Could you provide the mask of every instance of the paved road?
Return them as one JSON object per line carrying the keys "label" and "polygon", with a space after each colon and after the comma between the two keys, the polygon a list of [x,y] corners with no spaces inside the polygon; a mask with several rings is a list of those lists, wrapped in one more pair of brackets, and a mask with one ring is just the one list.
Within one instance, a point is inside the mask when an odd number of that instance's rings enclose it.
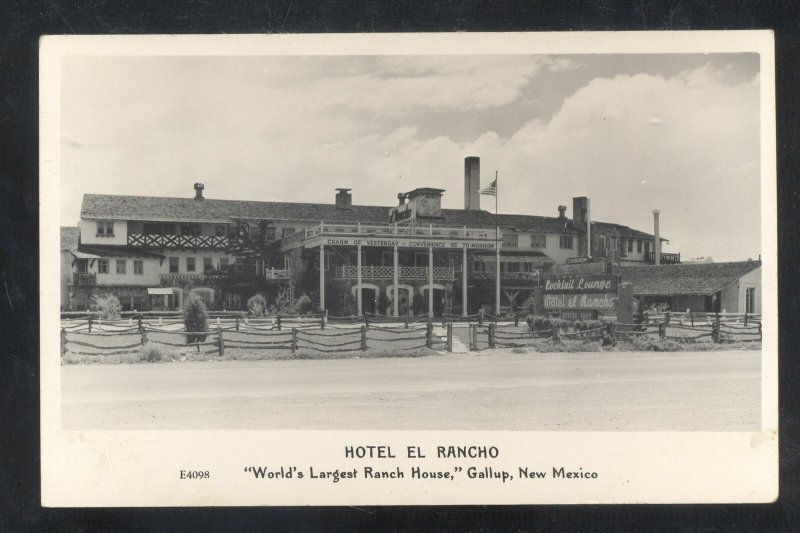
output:
{"label": "paved road", "polygon": [[62,367],[62,424],[65,429],[310,429],[585,430],[751,430],[760,427],[760,351],[653,353],[512,354],[506,351],[492,354],[454,354],[416,358],[389,358],[322,360],[198,362],[69,366]]}

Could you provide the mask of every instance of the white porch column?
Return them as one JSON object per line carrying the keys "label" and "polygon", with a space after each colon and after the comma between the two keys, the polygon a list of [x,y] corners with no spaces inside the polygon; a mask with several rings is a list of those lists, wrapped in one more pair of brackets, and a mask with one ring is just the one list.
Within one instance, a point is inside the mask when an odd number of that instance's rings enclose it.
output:
{"label": "white porch column", "polygon": [[466,317],[468,313],[467,306],[467,294],[468,290],[467,281],[467,250],[466,245],[463,249],[462,270],[462,316]]}
{"label": "white porch column", "polygon": [[[357,313],[360,317],[362,314],[362,274],[361,247],[361,243],[357,247]],[[360,222],[359,227],[360,229]]]}
{"label": "white porch column", "polygon": [[434,296],[433,287],[433,247],[429,247],[428,270],[428,315],[430,319],[434,316],[433,311],[433,300]]}
{"label": "white porch column", "polygon": [[394,244],[393,255],[393,314],[395,317],[399,316],[399,290],[398,286],[399,280],[399,267],[398,246]]}
{"label": "white porch column", "polygon": [[324,244],[320,243],[320,248],[319,254],[320,272],[319,280],[320,286],[320,302],[319,304],[320,310],[324,315],[325,309],[325,276],[324,253]]}

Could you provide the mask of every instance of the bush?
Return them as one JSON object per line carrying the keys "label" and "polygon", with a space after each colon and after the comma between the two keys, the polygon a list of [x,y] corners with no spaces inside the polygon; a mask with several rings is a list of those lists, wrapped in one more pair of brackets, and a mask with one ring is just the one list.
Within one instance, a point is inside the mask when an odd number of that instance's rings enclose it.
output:
{"label": "bush", "polygon": [[160,347],[151,343],[147,343],[143,348],[141,352],[141,359],[150,362],[158,362],[164,360],[164,354]]}
{"label": "bush", "polygon": [[113,294],[107,293],[109,294],[95,295],[91,297],[93,309],[97,311],[101,319],[114,319],[120,317],[121,307],[119,300]]}
{"label": "bush", "polygon": [[670,339],[663,339],[643,338],[636,336],[637,337],[630,340],[630,345],[634,350],[641,351],[671,352],[682,351],[684,350],[683,344]]}
{"label": "bush", "polygon": [[302,294],[298,299],[294,305],[296,313],[301,315],[309,313],[313,309],[313,304],[310,297],[306,294]]}
{"label": "bush", "polygon": [[247,304],[248,312],[251,316],[256,317],[263,317],[267,315],[267,304],[266,300],[263,295],[259,294],[255,294],[248,299]]}
{"label": "bush", "polygon": [[[183,314],[185,329],[188,332],[196,332],[207,331],[208,323],[208,316],[206,307],[203,301],[197,294],[190,292],[184,303]],[[187,343],[201,342],[205,341],[206,335],[187,335],[186,338]]]}

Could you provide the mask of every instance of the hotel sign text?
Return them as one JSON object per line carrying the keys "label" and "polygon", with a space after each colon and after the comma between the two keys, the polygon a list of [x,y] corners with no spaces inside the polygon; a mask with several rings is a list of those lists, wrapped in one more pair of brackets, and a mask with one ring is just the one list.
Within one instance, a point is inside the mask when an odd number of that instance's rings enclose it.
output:
{"label": "hotel sign text", "polygon": [[322,244],[332,246],[355,246],[380,247],[392,247],[397,246],[403,248],[426,248],[430,247],[437,248],[464,249],[495,250],[496,244],[494,241],[456,240],[448,240],[442,241],[418,239],[365,238],[363,239],[356,238],[330,237],[322,239]]}
{"label": "hotel sign text", "polygon": [[544,307],[548,309],[587,310],[615,311],[618,298],[616,293],[610,293],[606,294],[544,294]]}
{"label": "hotel sign text", "polygon": [[618,276],[614,275],[596,274],[565,274],[561,275],[551,275],[544,278],[545,293],[611,293],[617,291],[618,280]]}

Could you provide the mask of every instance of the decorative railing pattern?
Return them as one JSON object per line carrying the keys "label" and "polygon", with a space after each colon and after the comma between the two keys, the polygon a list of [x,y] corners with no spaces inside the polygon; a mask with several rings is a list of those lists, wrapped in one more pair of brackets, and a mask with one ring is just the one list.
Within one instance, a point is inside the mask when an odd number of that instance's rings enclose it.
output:
{"label": "decorative railing pattern", "polygon": [[[394,275],[394,267],[390,266],[362,266],[361,271],[362,279],[393,279]],[[408,267],[400,266],[397,278],[407,280],[428,280],[428,267],[420,266]],[[343,265],[336,268],[336,277],[344,279],[356,279],[358,275],[357,265]],[[455,279],[454,267],[435,267],[433,269],[433,278],[439,280],[448,280]]]}
{"label": "decorative railing pattern", "polygon": [[217,236],[172,235],[156,234],[140,234],[132,233],[128,235],[128,245],[136,246],[162,248],[203,249],[227,249],[229,242],[227,237]]}
{"label": "decorative railing pattern", "polygon": [[[664,253],[662,252],[660,256],[660,264],[676,264],[680,263],[680,253]],[[648,252],[645,257],[647,262],[653,264],[655,263],[655,252]]]}
{"label": "decorative railing pattern", "polygon": [[203,273],[175,273],[161,274],[160,277],[162,283],[170,284],[174,282],[187,281],[202,281],[206,282],[223,281],[240,281],[251,280],[259,278],[269,280],[290,280],[289,271],[284,269],[265,269],[261,275],[255,275],[252,270],[232,270],[213,270]]}
{"label": "decorative railing pattern", "polygon": [[84,273],[74,272],[73,275],[73,285],[79,286],[96,285],[96,274],[92,273]]}

